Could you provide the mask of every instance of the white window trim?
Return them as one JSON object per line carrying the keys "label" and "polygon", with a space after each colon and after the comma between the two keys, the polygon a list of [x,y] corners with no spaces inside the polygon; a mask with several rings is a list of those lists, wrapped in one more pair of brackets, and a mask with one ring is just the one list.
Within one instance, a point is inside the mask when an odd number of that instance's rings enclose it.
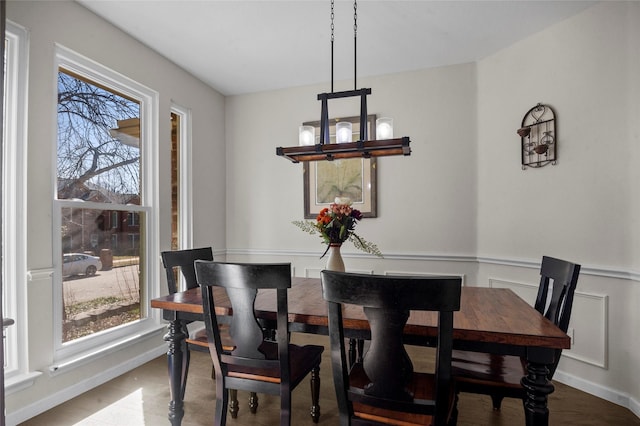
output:
{"label": "white window trim", "polygon": [[[56,44],[56,61],[52,77],[56,88],[59,68],[61,67],[140,101],[141,129],[140,148],[144,156],[141,166],[142,197],[140,206],[132,205],[109,205],[114,208],[145,212],[147,228],[144,237],[146,260],[143,265],[146,282],[140,282],[141,297],[140,304],[142,320],[93,336],[89,336],[62,344],[62,282],[60,258],[62,260],[60,220],[61,208],[70,204],[78,207],[78,202],[54,199],[57,192],[56,162],[57,158],[52,154],[53,170],[52,182],[53,220],[54,310],[53,328],[54,342],[54,365],[50,367],[50,372],[58,370],[61,363],[67,366],[75,364],[73,360],[83,360],[78,365],[83,364],[89,358],[102,356],[119,342],[125,342],[132,336],[143,334],[157,329],[161,324],[161,313],[155,309],[150,309],[149,300],[159,296],[159,258],[152,253],[159,253],[159,223],[158,146],[159,96],[157,92],[63,46]],[[82,202],[84,208],[105,208],[103,203]],[[54,114],[57,114],[57,90],[52,100]]]}
{"label": "white window trim", "polygon": [[192,198],[192,124],[192,115],[190,109],[172,103],[171,108],[171,112],[179,116],[181,125],[179,131],[179,176],[179,189],[178,222],[179,237],[178,244],[181,249],[193,248],[193,221]]}
{"label": "white window trim", "polygon": [[12,391],[12,384],[20,382],[22,378],[28,379],[28,352],[26,286],[26,193],[27,171],[26,163],[27,153],[27,121],[29,33],[26,29],[7,20],[6,31],[7,48],[6,52],[7,62],[6,76],[7,82],[5,118],[6,143],[4,144],[3,185],[3,257],[4,317],[15,319],[15,324],[6,329],[5,350],[5,382],[8,394]]}

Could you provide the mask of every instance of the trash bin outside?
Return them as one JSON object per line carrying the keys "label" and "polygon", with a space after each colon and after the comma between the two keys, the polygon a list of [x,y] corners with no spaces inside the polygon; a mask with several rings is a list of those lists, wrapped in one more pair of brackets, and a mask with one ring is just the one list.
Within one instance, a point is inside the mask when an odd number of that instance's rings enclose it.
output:
{"label": "trash bin outside", "polygon": [[112,269],[113,265],[113,255],[111,249],[102,249],[100,253],[100,258],[102,265],[102,270],[108,270]]}

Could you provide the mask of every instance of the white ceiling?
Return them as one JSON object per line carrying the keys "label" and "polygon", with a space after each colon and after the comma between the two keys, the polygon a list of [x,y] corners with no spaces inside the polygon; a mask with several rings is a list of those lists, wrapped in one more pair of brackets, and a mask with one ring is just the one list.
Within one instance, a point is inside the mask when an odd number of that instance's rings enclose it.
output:
{"label": "white ceiling", "polygon": [[[330,18],[330,0],[267,1],[171,0],[76,0],[81,4],[180,66],[225,95],[249,93],[325,82],[329,92],[331,79]],[[360,0],[357,5],[357,77],[364,77],[476,61],[582,11],[595,2],[591,1],[426,1],[388,1]],[[353,1],[335,0],[334,81],[354,79]],[[355,87],[350,84],[335,90],[347,90]]]}

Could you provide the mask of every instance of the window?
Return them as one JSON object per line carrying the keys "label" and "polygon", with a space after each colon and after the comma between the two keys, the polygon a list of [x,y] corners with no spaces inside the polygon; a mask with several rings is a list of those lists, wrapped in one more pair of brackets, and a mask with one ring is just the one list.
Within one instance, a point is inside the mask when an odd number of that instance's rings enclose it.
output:
{"label": "window", "polygon": [[129,212],[127,216],[127,224],[128,228],[138,227],[139,225],[139,214],[135,212]]}
{"label": "window", "polygon": [[180,155],[180,149],[179,147],[182,116],[172,111],[171,114],[171,219],[171,250],[177,250],[181,249],[179,242],[180,241],[179,224],[180,220],[179,203],[180,194],[179,185],[179,175],[180,169],[179,165]]}
{"label": "window", "polygon": [[5,317],[14,319],[16,323],[6,329],[5,350],[5,383],[9,392],[14,380],[27,373],[26,298],[26,239],[25,218],[26,204],[25,200],[26,164],[25,148],[26,144],[26,109],[27,85],[28,32],[23,28],[7,21],[5,44],[5,57],[3,61],[5,69],[4,93],[5,93],[4,116],[3,179],[3,218],[2,227],[3,260],[2,264],[3,284],[3,313]]}
{"label": "window", "polygon": [[191,114],[189,110],[174,104],[171,109],[171,215],[172,219],[171,228],[171,248],[175,250],[192,247],[192,215],[191,192],[192,177],[191,172],[190,126],[191,122]]}
{"label": "window", "polygon": [[[57,200],[69,200],[67,204],[61,206],[61,235],[63,259],[62,277],[63,299],[62,343],[141,319],[140,300],[140,269],[144,264],[133,228],[139,229],[139,212],[128,211],[126,230],[132,242],[126,251],[111,247],[111,235],[120,231],[104,225],[110,212],[117,211],[118,205],[139,204],[141,197],[140,172],[141,157],[140,140],[140,102],[130,98],[92,80],[60,67],[58,75]],[[96,309],[110,310],[115,312],[108,321],[97,319],[86,323],[85,317]],[[122,313],[114,308],[120,305],[132,306],[129,310]],[[134,266],[134,270],[121,275],[117,269]],[[104,289],[97,294],[91,287]],[[121,266],[122,259],[128,266]],[[122,292],[123,287],[129,291]]]}
{"label": "window", "polygon": [[[153,325],[148,301],[155,293],[157,258],[147,253],[157,253],[156,208],[157,179],[153,179],[157,166],[157,150],[154,145],[153,129],[157,127],[157,94],[135,82],[59,46],[57,51],[58,67],[56,185],[54,207],[57,250],[54,255],[63,266],[56,270],[56,318],[54,332],[57,344],[56,359],[62,359],[83,351],[92,350],[101,342],[106,344]],[[108,319],[87,322],[82,319],[96,309],[106,309]],[[64,262],[73,258],[73,268]]]}

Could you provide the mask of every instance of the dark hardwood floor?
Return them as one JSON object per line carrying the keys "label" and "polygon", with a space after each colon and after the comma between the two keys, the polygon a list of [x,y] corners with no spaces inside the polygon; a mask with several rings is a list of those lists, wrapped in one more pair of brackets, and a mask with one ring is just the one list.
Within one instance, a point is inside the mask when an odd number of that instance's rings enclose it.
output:
{"label": "dark hardwood floor", "polygon": [[[167,406],[169,399],[166,358],[162,356],[128,373],[23,423],[24,426],[117,426],[168,425]],[[627,409],[562,384],[555,382],[556,390],[549,399],[550,425],[562,425],[625,426],[640,425],[640,419]],[[185,400],[184,426],[212,425],[215,402],[215,390],[211,377],[211,361],[207,354],[193,352]],[[460,396],[458,425],[508,426],[525,425],[521,401],[504,400],[501,411],[493,412],[489,397],[464,394]],[[321,370],[321,413],[319,425],[338,425],[337,408],[334,394],[328,345],[328,339],[324,337],[294,334],[293,340],[299,343],[318,342],[326,347]],[[240,412],[237,419],[229,419],[228,424],[240,426],[271,426],[279,423],[279,398],[268,395],[260,395],[258,414],[252,415],[248,408],[248,393],[239,392]],[[299,384],[293,395],[293,425],[313,425],[309,415],[310,399],[309,382]]]}

